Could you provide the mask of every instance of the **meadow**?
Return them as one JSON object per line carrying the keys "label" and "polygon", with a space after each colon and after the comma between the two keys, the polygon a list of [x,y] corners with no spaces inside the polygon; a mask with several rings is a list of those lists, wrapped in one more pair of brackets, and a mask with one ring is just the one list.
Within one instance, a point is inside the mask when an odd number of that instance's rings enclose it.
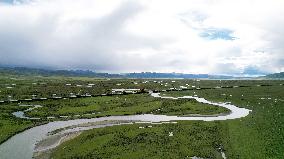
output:
{"label": "meadow", "polygon": [[[94,129],[86,132],[72,140],[63,143],[52,155],[53,158],[135,158],[177,158],[187,158],[195,156],[201,156],[205,158],[221,158],[220,149],[218,148],[222,147],[222,137],[225,135],[221,126],[218,122],[194,122],[188,121],[186,122],[179,122],[176,124],[144,124],[124,125],[111,127],[107,127],[102,129]],[[171,136],[168,134],[170,133],[174,134]]]}
{"label": "meadow", "polygon": [[[213,115],[225,113],[230,113],[227,109],[200,103],[190,99],[181,99],[177,100],[153,98],[146,91],[135,94],[125,92],[119,95],[111,94],[112,89],[133,88],[143,90],[151,90],[160,92],[164,96],[198,96],[214,102],[230,102],[235,105],[253,110],[248,116],[239,119],[209,122],[201,121],[180,121],[175,124],[161,124],[157,125],[141,124],[125,125],[89,130],[72,140],[66,142],[59,146],[51,155],[55,158],[105,158],[108,153],[110,158],[183,158],[195,156],[206,158],[221,158],[221,151],[225,153],[228,158],[282,158],[283,154],[284,136],[283,124],[284,100],[283,96],[284,90],[283,81],[279,80],[197,80],[175,79],[110,79],[75,77],[58,77],[2,76],[0,80],[0,144],[14,135],[29,128],[52,121],[85,118],[119,115],[144,114],[157,114],[187,116],[198,114],[207,115]],[[12,115],[13,112],[27,110],[27,106],[23,107],[22,104],[31,105],[39,105],[43,106],[24,113],[28,117],[36,117],[40,120],[24,119],[18,118]],[[171,131],[174,136],[168,136]]]}
{"label": "meadow", "polygon": [[[155,80],[150,80],[104,79],[76,77],[71,78],[61,77],[41,77],[19,76],[5,76],[0,78],[0,127],[1,132],[0,137],[0,143],[4,142],[10,137],[28,128],[56,120],[66,120],[80,118],[87,118],[108,116],[115,115],[148,114],[188,115],[193,114],[211,115],[230,112],[226,109],[221,107],[213,107],[209,105],[199,103],[194,100],[185,99],[176,101],[156,99],[146,93],[142,94],[125,94],[109,96],[102,96],[102,94],[110,93],[113,88],[132,88],[158,90],[167,89],[179,87],[180,83],[169,80],[163,83],[172,83],[171,85],[162,87],[161,83]],[[28,117],[41,118],[38,120],[20,119],[11,114],[14,112],[26,110],[27,106],[23,107],[19,105],[39,105],[44,106],[24,113]],[[87,94],[91,95],[95,97],[81,96]]]}
{"label": "meadow", "polygon": [[[194,121],[189,121],[179,122],[175,125],[168,124],[163,124],[158,126],[154,125],[154,129],[138,129],[139,125],[134,125],[119,127],[113,127],[105,129],[96,129],[85,132],[74,140],[68,141],[60,146],[53,154],[55,158],[84,157],[90,157],[99,156],[96,158],[104,158],[104,154],[111,154],[111,158],[117,158],[121,155],[127,158],[183,158],[195,156],[206,158],[220,158],[220,147],[225,153],[227,158],[270,158],[277,159],[283,157],[283,152],[282,145],[284,145],[284,128],[283,124],[284,120],[283,113],[284,98],[283,100],[284,85],[276,85],[276,81],[274,86],[237,87],[232,89],[218,89],[171,92],[166,94],[175,96],[190,95],[197,95],[216,102],[230,102],[241,107],[247,108],[252,110],[249,116],[239,119],[214,122]],[[169,131],[174,133],[173,137],[168,136]],[[75,144],[80,141],[80,145]],[[126,129],[126,132],[120,129]],[[106,131],[105,133],[99,133]]]}

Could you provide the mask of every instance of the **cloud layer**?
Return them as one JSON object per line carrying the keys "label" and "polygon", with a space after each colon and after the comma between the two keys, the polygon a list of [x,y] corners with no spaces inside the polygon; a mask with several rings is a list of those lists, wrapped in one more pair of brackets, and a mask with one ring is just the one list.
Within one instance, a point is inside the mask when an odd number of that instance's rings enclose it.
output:
{"label": "cloud layer", "polygon": [[39,67],[46,67],[58,69],[86,69],[111,72],[153,71],[195,73],[228,74],[261,74],[284,71],[284,32],[282,27],[284,23],[284,0],[264,1],[244,0],[236,1],[220,0],[216,1],[206,0],[172,0],[168,1],[158,0],[79,0],[5,0],[0,3],[0,64],[5,65]]}

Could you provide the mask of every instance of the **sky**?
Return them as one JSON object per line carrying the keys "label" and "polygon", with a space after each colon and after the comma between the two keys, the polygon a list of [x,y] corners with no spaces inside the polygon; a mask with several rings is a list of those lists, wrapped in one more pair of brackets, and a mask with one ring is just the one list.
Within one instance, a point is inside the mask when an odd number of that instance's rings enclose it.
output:
{"label": "sky", "polygon": [[226,75],[243,75],[254,76],[284,71],[284,0],[279,0],[0,0],[0,66],[17,66],[58,69],[76,69],[91,70],[99,72],[121,73],[128,72],[171,72],[200,74],[204,73]]}

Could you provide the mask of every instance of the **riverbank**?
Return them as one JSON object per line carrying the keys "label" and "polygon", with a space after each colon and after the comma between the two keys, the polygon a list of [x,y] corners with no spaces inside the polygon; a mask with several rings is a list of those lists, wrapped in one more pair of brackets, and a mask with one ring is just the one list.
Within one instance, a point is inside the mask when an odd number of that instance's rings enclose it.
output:
{"label": "riverbank", "polygon": [[[71,133],[67,133],[63,135],[60,135],[57,139],[53,138],[53,140],[52,138],[46,139],[40,142],[41,143],[38,143],[43,145],[39,145],[37,144],[35,149],[36,149],[33,155],[33,158],[36,159],[49,159],[51,156],[51,154],[53,150],[54,149],[61,144],[72,139],[73,139],[81,134],[83,132],[75,132]],[[47,144],[44,142],[56,142],[56,145],[54,147],[45,149],[38,150],[39,147],[44,148],[44,144]],[[51,140],[53,141],[45,141],[47,140]]]}

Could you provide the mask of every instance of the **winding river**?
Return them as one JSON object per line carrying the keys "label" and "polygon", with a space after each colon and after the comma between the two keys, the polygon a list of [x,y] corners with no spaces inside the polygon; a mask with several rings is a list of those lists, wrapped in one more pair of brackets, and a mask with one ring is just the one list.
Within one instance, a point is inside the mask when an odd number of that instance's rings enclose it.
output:
{"label": "winding river", "polygon": [[[47,124],[35,127],[27,130],[14,136],[2,144],[0,146],[0,159],[31,159],[35,150],[36,143],[46,138],[49,132],[62,128],[83,124],[89,123],[93,123],[105,121],[121,121],[123,125],[124,123],[143,122],[164,122],[184,120],[196,120],[207,121],[224,120],[240,118],[247,116],[251,110],[240,108],[234,105],[227,103],[218,103],[207,101],[206,99],[192,96],[174,97],[160,96],[160,93],[151,93],[152,96],[158,98],[163,98],[176,100],[177,99],[194,99],[202,103],[210,104],[214,106],[219,106],[224,107],[232,111],[230,114],[221,115],[217,116],[194,116],[184,117],[174,116],[160,115],[146,114],[140,115],[118,116],[113,116],[97,118],[87,119],[79,119],[64,121],[57,121],[51,122]],[[68,131],[81,131],[77,128],[74,128]],[[120,125],[118,124],[106,124],[105,126]],[[95,127],[90,128],[104,127],[102,125]]]}

